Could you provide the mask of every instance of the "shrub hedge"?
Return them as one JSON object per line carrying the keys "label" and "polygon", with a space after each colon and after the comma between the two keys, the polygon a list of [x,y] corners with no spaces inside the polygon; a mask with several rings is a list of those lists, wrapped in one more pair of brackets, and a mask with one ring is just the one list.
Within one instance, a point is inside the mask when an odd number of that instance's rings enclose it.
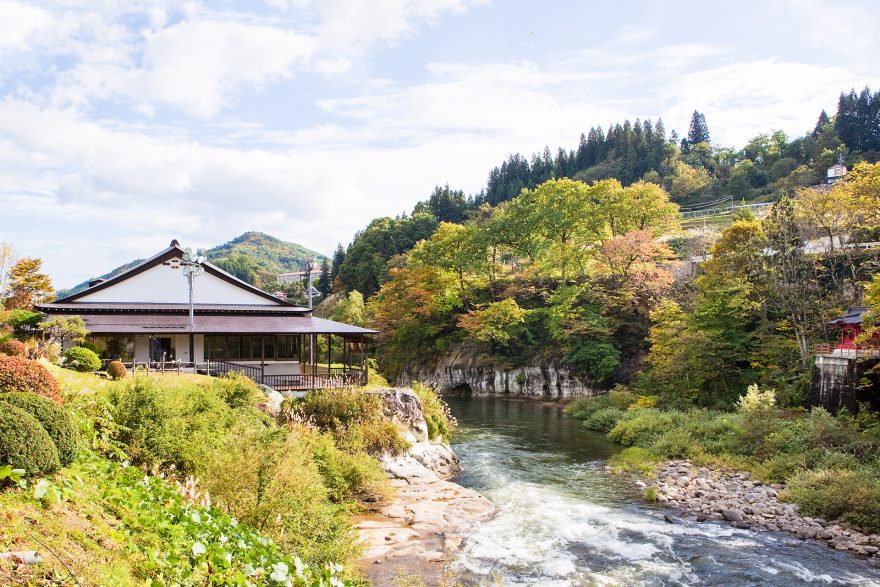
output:
{"label": "shrub hedge", "polygon": [[114,380],[122,379],[126,377],[128,373],[126,367],[119,361],[114,360],[109,363],[107,367],[107,373],[110,378]]}
{"label": "shrub hedge", "polygon": [[63,353],[63,362],[64,366],[77,371],[86,372],[98,370],[102,365],[100,357],[93,351],[84,347],[72,347]]}
{"label": "shrub hedge", "polygon": [[34,416],[10,404],[0,402],[0,463],[11,465],[14,468],[24,469],[29,475],[41,475],[51,473],[60,468],[58,450],[48,433]]}
{"label": "shrub hedge", "polygon": [[0,355],[23,357],[27,357],[27,345],[21,341],[15,339],[11,339],[0,344]]}
{"label": "shrub hedge", "polygon": [[58,403],[62,401],[58,382],[50,372],[42,365],[37,362],[21,357],[0,357],[0,392],[29,392],[49,398]]}
{"label": "shrub hedge", "polygon": [[0,395],[0,401],[16,407],[31,414],[44,428],[56,446],[60,463],[64,467],[74,461],[78,450],[78,432],[72,416],[67,410],[48,399],[31,393],[14,392]]}

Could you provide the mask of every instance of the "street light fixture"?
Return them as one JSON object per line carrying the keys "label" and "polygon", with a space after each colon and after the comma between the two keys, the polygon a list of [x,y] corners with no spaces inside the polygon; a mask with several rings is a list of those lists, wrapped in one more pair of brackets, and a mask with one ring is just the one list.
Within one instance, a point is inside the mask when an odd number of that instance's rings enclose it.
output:
{"label": "street light fixture", "polygon": [[182,260],[179,262],[182,267],[181,271],[188,281],[189,293],[189,317],[188,321],[189,339],[189,356],[194,368],[196,363],[194,353],[194,278],[204,273],[204,264],[206,260],[206,256],[193,251],[191,248],[187,247],[184,251]]}

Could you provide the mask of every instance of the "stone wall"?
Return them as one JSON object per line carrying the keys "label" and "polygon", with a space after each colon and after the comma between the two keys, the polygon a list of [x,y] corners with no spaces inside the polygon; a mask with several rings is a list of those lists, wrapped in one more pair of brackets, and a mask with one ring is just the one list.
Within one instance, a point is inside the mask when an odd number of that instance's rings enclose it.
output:
{"label": "stone wall", "polygon": [[830,355],[816,355],[815,365],[807,401],[808,406],[821,406],[833,414],[842,409],[855,413],[860,402],[870,402],[875,409],[879,406],[875,391],[865,386],[864,376],[878,364],[878,358],[859,359]]}
{"label": "stone wall", "polygon": [[397,385],[408,385],[417,380],[432,385],[443,394],[486,396],[509,396],[538,399],[566,399],[596,395],[604,392],[592,383],[574,375],[568,368],[555,361],[536,357],[521,366],[504,368],[493,364],[490,358],[469,347],[460,347],[451,350],[433,364],[424,363],[407,365],[398,376]]}

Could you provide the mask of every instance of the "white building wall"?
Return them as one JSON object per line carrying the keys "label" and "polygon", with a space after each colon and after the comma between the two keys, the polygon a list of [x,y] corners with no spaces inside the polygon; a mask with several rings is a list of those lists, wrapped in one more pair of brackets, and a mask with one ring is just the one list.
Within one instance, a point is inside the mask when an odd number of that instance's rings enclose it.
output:
{"label": "white building wall", "polygon": [[[117,302],[140,303],[189,303],[188,281],[179,268],[175,269],[164,265],[159,265],[104,289],[91,293],[79,298],[78,302]],[[235,285],[208,273],[204,273],[194,279],[194,299],[196,303],[217,304],[246,304],[275,305],[272,301]]]}
{"label": "white building wall", "polygon": [[150,344],[148,335],[135,335],[135,342],[134,340],[135,347],[134,354],[136,362],[145,362],[149,360],[149,354]]}

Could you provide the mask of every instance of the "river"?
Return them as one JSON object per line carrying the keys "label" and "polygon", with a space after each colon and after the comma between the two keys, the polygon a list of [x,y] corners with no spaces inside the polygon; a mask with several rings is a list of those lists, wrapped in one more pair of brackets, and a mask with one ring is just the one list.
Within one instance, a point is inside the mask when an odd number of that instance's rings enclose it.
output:
{"label": "river", "polygon": [[880,566],[870,559],[836,551],[816,542],[802,541],[789,534],[734,529],[726,524],[686,522],[667,524],[662,517],[668,510],[646,504],[629,481],[606,470],[608,458],[620,449],[598,434],[584,429],[579,421],[565,415],[558,407],[523,401],[449,399],[449,404],[460,425],[452,446],[461,458],[464,474],[457,482],[482,493],[500,508],[496,517],[468,534],[465,546],[451,565],[456,577],[464,585],[492,584],[499,580],[504,585],[576,586],[589,585],[720,585],[731,586],[774,585],[880,585]]}

